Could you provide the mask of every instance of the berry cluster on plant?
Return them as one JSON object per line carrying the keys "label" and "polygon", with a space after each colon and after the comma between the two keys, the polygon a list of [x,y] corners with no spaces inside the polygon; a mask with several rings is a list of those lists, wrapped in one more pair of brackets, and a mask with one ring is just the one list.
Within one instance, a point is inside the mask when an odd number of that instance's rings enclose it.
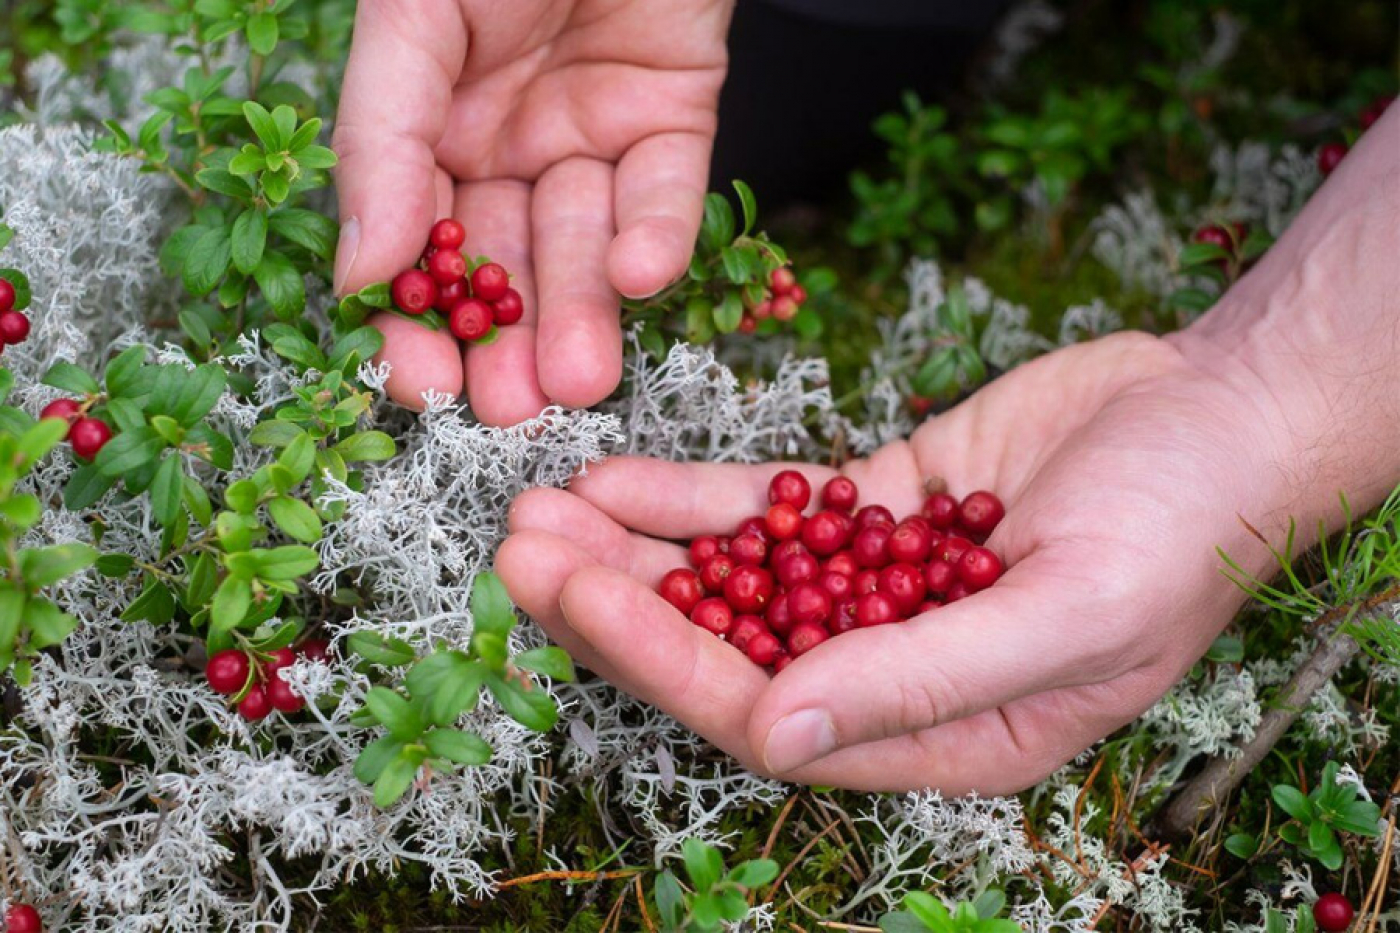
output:
{"label": "berry cluster on plant", "polygon": [[1324,177],[1330,175],[1340,164],[1348,152],[1356,137],[1365,132],[1379,119],[1394,100],[1394,95],[1382,95],[1370,102],[1357,116],[1357,130],[1347,132],[1350,142],[1332,140],[1320,146],[1316,155],[1316,163],[1319,171]]}
{"label": "berry cluster on plant", "polygon": [[858,489],[853,481],[841,475],[826,482],[812,515],[803,515],[813,501],[811,484],[801,472],[786,469],[771,478],[767,512],[744,520],[731,536],[700,536],[689,543],[690,568],[677,568],[664,575],[657,591],[696,625],[727,641],[759,666],[781,672],[790,662],[828,639],[859,628],[902,622],[992,586],[1004,571],[1001,559],[983,544],[1006,513],[998,496],[980,489],[959,500],[941,490],[928,495],[920,513],[898,520],[883,505],[858,506]]}
{"label": "berry cluster on plant", "polygon": [[305,701],[281,676],[280,671],[291,666],[300,658],[321,661],[326,659],[328,644],[322,639],[308,639],[293,647],[285,646],[222,650],[210,657],[205,668],[205,679],[215,692],[229,697],[239,714],[246,720],[257,721],[267,717],[273,710],[286,714],[298,713],[306,706]]}
{"label": "berry cluster on plant", "polygon": [[[469,261],[461,251],[466,238],[466,229],[456,220],[442,219],[433,226],[418,265],[399,273],[389,285],[394,308],[410,317],[421,318],[433,311],[445,314],[450,331],[461,341],[474,344],[490,343],[494,338],[495,328],[513,325],[521,320],[524,309],[522,295],[509,284],[510,277],[504,267],[483,257]],[[433,327],[441,326],[435,319],[428,319]]]}

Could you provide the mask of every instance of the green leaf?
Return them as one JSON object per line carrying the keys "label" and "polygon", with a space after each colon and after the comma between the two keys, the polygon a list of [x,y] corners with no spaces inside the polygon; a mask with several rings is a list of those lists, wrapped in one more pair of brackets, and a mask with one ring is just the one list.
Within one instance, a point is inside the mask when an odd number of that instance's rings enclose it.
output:
{"label": "green leaf", "polygon": [[204,424],[197,424],[186,433],[184,445],[191,453],[200,458],[225,471],[233,469],[233,444],[228,436],[216,431]]}
{"label": "green leaf", "polygon": [[743,219],[742,236],[746,236],[753,230],[757,220],[757,212],[756,199],[752,190],[745,182],[736,179],[732,183],[734,188],[738,195],[742,210]]}
{"label": "green leaf", "polygon": [[406,749],[390,761],[374,784],[374,801],[377,807],[387,807],[398,801],[409,790],[422,762],[406,756]]}
{"label": "green leaf", "polygon": [[186,257],[182,275],[185,286],[191,294],[202,297],[212,291],[228,270],[231,259],[231,245],[228,228],[218,227],[209,230],[195,241]]}
{"label": "green leaf", "polygon": [[1177,307],[1196,312],[1205,311],[1215,304],[1217,297],[1199,288],[1188,287],[1175,290],[1168,298],[1168,304],[1173,307]]}
{"label": "green leaf", "polygon": [[80,395],[95,395],[101,393],[101,386],[94,377],[84,370],[68,362],[57,362],[45,373],[41,380],[43,384]]}
{"label": "green leaf", "polygon": [[267,150],[280,150],[284,148],[287,141],[281,137],[276,123],[269,112],[259,104],[253,101],[244,102],[242,110],[247,121],[255,134]]}
{"label": "green leaf", "polygon": [[313,509],[304,502],[294,498],[283,496],[271,500],[268,504],[269,515],[278,528],[291,537],[304,543],[313,543],[321,539],[322,531],[322,522]]}
{"label": "green leaf", "polygon": [[413,704],[403,697],[389,688],[378,686],[370,689],[365,696],[365,705],[380,723],[395,737],[407,741],[416,740],[424,730],[425,723]]}
{"label": "green leaf", "polygon": [[285,421],[269,420],[261,422],[254,427],[249,435],[249,441],[256,445],[274,447],[285,447],[295,441],[298,437],[305,436],[305,431],[296,425]]}
{"label": "green leaf", "polygon": [[459,730],[437,728],[427,733],[423,740],[434,757],[443,758],[458,764],[473,766],[483,765],[491,761],[492,751],[490,745],[476,735]]}
{"label": "green leaf", "polygon": [[332,220],[313,211],[296,208],[284,208],[272,214],[268,219],[273,232],[298,245],[320,258],[329,260],[334,256],[339,232],[338,225]]}
{"label": "green leaf", "polygon": [[251,585],[247,580],[228,575],[218,587],[213,597],[210,610],[211,632],[227,633],[238,627],[244,620],[252,604]]}
{"label": "green leaf", "polygon": [[366,784],[373,784],[380,776],[393,759],[397,757],[406,743],[391,736],[384,736],[365,747],[357,758],[352,770],[358,780]]}
{"label": "green leaf", "polygon": [[417,656],[413,648],[406,642],[398,638],[388,637],[373,632],[361,630],[351,635],[347,641],[348,649],[372,663],[388,667],[399,667],[413,662]]}
{"label": "green leaf", "polygon": [[294,108],[285,104],[280,104],[272,110],[271,116],[279,134],[279,142],[278,149],[288,149],[296,130],[298,120]]}
{"label": "green leaf", "polygon": [[407,679],[407,686],[415,697],[426,699],[428,714],[432,722],[442,726],[450,725],[461,715],[476,708],[487,671],[482,662],[470,660],[459,651],[433,653],[415,664]]}
{"label": "green leaf", "polygon": [[227,169],[210,167],[201,170],[195,174],[196,182],[203,188],[235,199],[241,202],[247,202],[255,192],[246,177],[234,174]]}
{"label": "green leaf", "polygon": [[149,489],[153,512],[157,520],[163,525],[171,525],[180,513],[183,495],[184,476],[180,456],[172,453],[163,458]]}
{"label": "green leaf", "polygon": [[1229,853],[1240,859],[1245,860],[1252,858],[1258,852],[1258,838],[1248,833],[1235,833],[1226,838],[1224,846]]}
{"label": "green leaf", "polygon": [[114,553],[101,555],[95,562],[95,569],[104,576],[111,578],[123,578],[134,568],[134,558],[125,554]]}
{"label": "green leaf", "polygon": [[249,515],[256,509],[261,497],[261,491],[258,484],[249,479],[235,481],[224,490],[224,501],[229,508],[242,515]]}
{"label": "green leaf", "polygon": [[716,329],[721,333],[732,333],[738,328],[743,316],[743,308],[741,296],[736,291],[727,291],[719,303],[714,307],[713,318]]}
{"label": "green leaf", "polygon": [[1244,656],[1244,648],[1242,640],[1233,636],[1222,635],[1216,639],[1206,654],[1207,659],[1215,663],[1226,663],[1233,664],[1240,663]]}
{"label": "green leaf", "polygon": [[528,650],[511,659],[515,667],[542,675],[557,681],[572,682],[576,676],[572,662],[568,654],[562,648],[548,646]]}
{"label": "green leaf", "polygon": [[684,896],[680,883],[672,872],[667,870],[658,877],[654,890],[656,905],[668,932],[680,930],[685,915]]}
{"label": "green leaf", "polygon": [[1309,825],[1308,834],[1308,844],[1310,848],[1319,853],[1325,852],[1337,844],[1332,830],[1323,820],[1315,820]]}
{"label": "green leaf", "polygon": [[884,914],[879,920],[879,929],[884,933],[930,933],[930,928],[913,914],[906,911],[898,911]]}
{"label": "green leaf", "polygon": [[379,431],[364,431],[353,435],[335,445],[334,450],[347,462],[382,461],[390,459],[397,454],[396,442],[386,433]]}
{"label": "green leaf", "polygon": [[318,145],[310,145],[296,153],[296,159],[300,167],[307,169],[328,169],[334,167],[338,161],[334,151],[327,147]]}
{"label": "green leaf", "polygon": [[558,710],[552,697],[542,689],[526,690],[515,683],[493,674],[487,678],[487,685],[493,696],[505,712],[522,725],[537,732],[546,732],[553,728],[558,719]]}
{"label": "green leaf", "polygon": [[188,580],[185,592],[186,608],[193,612],[208,605],[217,588],[217,565],[212,555],[203,552],[190,562]]}
{"label": "green leaf", "polygon": [[91,565],[97,560],[99,553],[95,548],[82,544],[65,544],[36,549],[19,551],[19,563],[25,586],[32,592],[55,583]]}
{"label": "green leaf", "polygon": [[694,838],[687,838],[682,845],[682,857],[693,888],[699,893],[706,893],[719,882],[724,870],[721,856],[716,849]]}
{"label": "green leaf", "polygon": [[470,600],[474,631],[495,634],[504,638],[515,625],[516,619],[510,599],[502,582],[494,573],[486,572],[478,575],[474,580]]}
{"label": "green leaf", "polygon": [[126,396],[132,394],[139,382],[139,376],[145,363],[146,347],[136,344],[124,351],[108,363],[104,373],[104,380],[109,394],[115,396]]}
{"label": "green leaf", "polygon": [[227,384],[227,374],[222,366],[215,364],[202,364],[180,378],[179,387],[170,406],[170,414],[183,426],[190,427],[205,417],[215,406],[223,394]]}
{"label": "green leaf", "polygon": [[283,546],[275,548],[251,552],[254,556],[258,569],[258,575],[262,580],[274,581],[294,579],[314,570],[319,566],[319,558],[315,551],[303,546]]}
{"label": "green leaf", "polygon": [[58,645],[78,627],[78,620],[63,612],[50,602],[43,599],[31,599],[25,607],[24,623],[29,629],[29,648],[39,650]]}
{"label": "green leaf", "polygon": [[1178,256],[1178,265],[1184,268],[1208,264],[1228,259],[1230,254],[1227,250],[1214,243],[1198,243],[1194,242],[1184,246]]}
{"label": "green leaf", "polygon": [[1360,836],[1373,837],[1380,835],[1379,825],[1382,816],[1381,809],[1377,804],[1363,800],[1355,800],[1345,806],[1332,822],[1337,829]]}
{"label": "green leaf", "polygon": [[371,359],[383,346],[383,334],[374,327],[359,327],[338,339],[332,347],[329,356],[329,369],[351,372],[357,370],[360,364]]}
{"label": "green leaf", "polygon": [[143,427],[135,430],[119,433],[100,450],[94,462],[103,475],[112,479],[119,478],[153,462],[165,447],[165,441],[151,428]]}
{"label": "green leaf", "polygon": [[276,47],[279,36],[279,27],[278,20],[275,14],[267,12],[255,14],[248,19],[245,31],[251,51],[260,56],[270,55]]}
{"label": "green leaf", "polygon": [[716,193],[711,193],[706,196],[700,238],[701,245],[711,252],[716,252],[734,239],[735,225],[733,210],[727,199]]}
{"label": "green leaf", "polygon": [[253,274],[254,279],[280,319],[293,319],[305,309],[305,283],[302,275],[288,258],[277,252],[268,251]]}
{"label": "green leaf", "polygon": [[1004,892],[999,889],[993,888],[985,891],[974,900],[971,905],[977,916],[983,920],[989,920],[997,917],[1005,907],[1006,899]]}
{"label": "green leaf", "polygon": [[156,578],[148,575],[145,581],[142,592],[121,614],[120,618],[125,621],[145,620],[155,625],[162,625],[170,621],[175,611],[175,600],[168,588]]}
{"label": "green leaf", "polygon": [[32,293],[29,279],[24,273],[16,269],[0,268],[0,279],[7,281],[14,287],[15,295],[13,310],[24,311],[32,301]]}
{"label": "green leaf", "polygon": [[268,225],[267,216],[256,208],[250,208],[241,212],[235,220],[232,228],[231,253],[234,266],[245,275],[252,274],[261,262],[266,244]]}
{"label": "green leaf", "polygon": [[921,920],[931,930],[940,930],[948,927],[952,919],[951,915],[944,904],[936,898],[924,892],[915,891],[907,893],[902,902],[903,906]]}
{"label": "green leaf", "polygon": [[1289,785],[1275,785],[1272,789],[1272,797],[1276,804],[1289,815],[1305,823],[1313,817],[1313,805],[1306,795],[1296,788]]}
{"label": "green leaf", "polygon": [[0,498],[0,516],[9,522],[12,527],[19,530],[24,530],[33,526],[41,519],[43,510],[38,498],[30,494],[21,494],[9,499]]}
{"label": "green leaf", "polygon": [[[25,611],[28,595],[3,581],[0,585],[0,657],[12,660],[14,646]],[[9,660],[5,660],[5,666],[8,666]]]}
{"label": "green leaf", "polygon": [[743,862],[729,873],[728,880],[742,887],[752,890],[773,881],[778,876],[779,868],[775,861],[768,859],[758,859]]}

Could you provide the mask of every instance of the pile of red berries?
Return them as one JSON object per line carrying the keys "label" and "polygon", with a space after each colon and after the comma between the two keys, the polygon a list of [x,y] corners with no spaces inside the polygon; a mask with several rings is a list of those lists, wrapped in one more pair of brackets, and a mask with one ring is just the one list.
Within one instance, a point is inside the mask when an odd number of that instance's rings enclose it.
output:
{"label": "pile of red berries", "polygon": [[69,427],[66,437],[77,457],[91,461],[111,439],[113,435],[112,430],[103,420],[86,415],[86,406],[72,399],[59,398],[45,406],[40,413],[40,419],[56,418],[68,421]]}
{"label": "pile of red berries", "polygon": [[451,219],[437,221],[431,230],[428,243],[417,266],[399,273],[391,282],[391,296],[395,306],[405,314],[416,316],[426,313],[430,308],[446,314],[450,331],[461,341],[480,341],[491,333],[493,326],[510,326],[520,321],[524,309],[521,294],[509,285],[510,276],[503,266],[487,260],[473,267],[460,250],[466,238],[463,224]]}
{"label": "pile of red berries", "polygon": [[260,654],[238,649],[229,649],[218,652],[208,659],[204,674],[211,688],[222,695],[233,697],[238,713],[249,721],[261,721],[274,710],[287,714],[297,713],[305,707],[305,702],[280,675],[280,669],[292,666],[300,656],[315,660],[325,660],[328,644],[321,640],[309,639],[296,648],[284,647]]}
{"label": "pile of red berries", "polygon": [[808,298],[807,290],[798,283],[795,273],[790,267],[782,266],[771,272],[767,298],[745,310],[738,327],[740,333],[754,333],[760,321],[771,318],[784,323],[791,321]]}
{"label": "pile of red berries", "polygon": [[42,924],[40,916],[33,906],[26,904],[15,904],[6,910],[4,930],[8,933],[42,933]]}
{"label": "pile of red berries", "polygon": [[[1318,169],[1324,177],[1330,175],[1338,166],[1349,150],[1346,143],[1334,141],[1320,146],[1316,156]],[[1383,96],[1375,99],[1358,115],[1360,130],[1364,133],[1377,121],[1394,100],[1394,96]]]}
{"label": "pile of red berries", "polygon": [[15,286],[9,281],[0,277],[0,352],[7,345],[17,345],[22,343],[28,338],[30,331],[30,321],[23,313],[15,309],[17,294]]}
{"label": "pile of red berries", "polygon": [[858,628],[901,622],[991,586],[1003,574],[1002,560],[982,544],[1005,515],[1004,505],[992,492],[976,491],[960,501],[943,491],[930,494],[919,513],[897,521],[885,507],[871,504],[857,510],[857,485],[845,476],[831,479],[820,492],[820,509],[808,517],[803,514],[813,495],[805,476],[788,469],[774,476],[769,487],[767,513],[745,519],[730,537],[702,536],[689,543],[691,568],[676,568],[663,577],[657,592],[697,625],[728,641],[758,665],[780,671],[792,660],[832,637]]}

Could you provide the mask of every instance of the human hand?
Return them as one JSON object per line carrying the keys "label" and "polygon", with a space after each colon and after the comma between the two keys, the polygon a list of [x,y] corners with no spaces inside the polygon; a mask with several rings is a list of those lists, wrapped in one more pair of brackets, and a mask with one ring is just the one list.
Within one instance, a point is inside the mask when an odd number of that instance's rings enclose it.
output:
{"label": "human hand", "polygon": [[479,419],[489,424],[510,424],[532,417],[550,402],[583,407],[604,399],[617,386],[623,369],[617,295],[641,297],[655,293],[685,272],[699,228],[726,54],[725,38],[733,0],[680,0],[659,4],[606,0],[420,0],[361,0],[335,133],[342,236],[337,258],[336,291],[343,294],[391,277],[417,260],[432,221],[449,215],[465,223],[467,255],[488,255],[512,271],[527,308],[521,325],[505,329],[494,343],[462,352],[449,332],[434,332],[391,314],[371,320],[386,334],[381,358],[393,366],[386,390],[400,404],[421,409],[423,391],[466,392]]}

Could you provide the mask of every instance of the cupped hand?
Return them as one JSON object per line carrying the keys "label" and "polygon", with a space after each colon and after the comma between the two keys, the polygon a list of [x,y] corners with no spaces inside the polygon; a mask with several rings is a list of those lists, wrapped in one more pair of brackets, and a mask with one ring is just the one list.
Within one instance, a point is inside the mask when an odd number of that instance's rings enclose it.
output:
{"label": "cupped hand", "polygon": [[[630,694],[663,709],[757,772],[803,782],[869,790],[1017,791],[1034,783],[1152,704],[1200,657],[1239,605],[1241,594],[1220,575],[1216,546],[1262,571],[1268,557],[1236,518],[1242,513],[1264,525],[1280,488],[1268,465],[1277,461],[1270,402],[1191,364],[1174,343],[1127,333],[1059,351],[1011,372],[911,436],[841,470],[859,484],[862,504],[883,503],[898,515],[918,511],[925,479],[942,476],[956,494],[986,487],[1003,495],[1009,512],[988,543],[1010,567],[994,587],[904,623],[862,629],[828,640],[772,678],[718,638],[694,626],[652,589],[667,570],[686,564],[683,540],[702,534],[723,534],[765,506],[768,479],[785,465],[680,464],[634,458],[614,458],[575,481],[570,491],[535,489],[517,499],[497,565],[513,597],[583,664]],[[819,467],[803,467],[815,487],[834,473]]]}
{"label": "cupped hand", "polygon": [[433,220],[450,215],[465,223],[467,255],[487,255],[509,268],[525,301],[525,318],[489,345],[460,352],[453,337],[387,314],[372,321],[386,334],[382,356],[394,369],[386,389],[401,404],[421,409],[425,390],[467,395],[479,418],[497,425],[531,418],[550,402],[579,407],[597,403],[617,386],[622,367],[618,296],[652,295],[684,272],[699,228],[726,55],[725,38],[733,0],[667,0],[663,3],[597,0],[361,0],[335,132],[342,231],[335,286],[342,294],[391,277],[416,262]]}

